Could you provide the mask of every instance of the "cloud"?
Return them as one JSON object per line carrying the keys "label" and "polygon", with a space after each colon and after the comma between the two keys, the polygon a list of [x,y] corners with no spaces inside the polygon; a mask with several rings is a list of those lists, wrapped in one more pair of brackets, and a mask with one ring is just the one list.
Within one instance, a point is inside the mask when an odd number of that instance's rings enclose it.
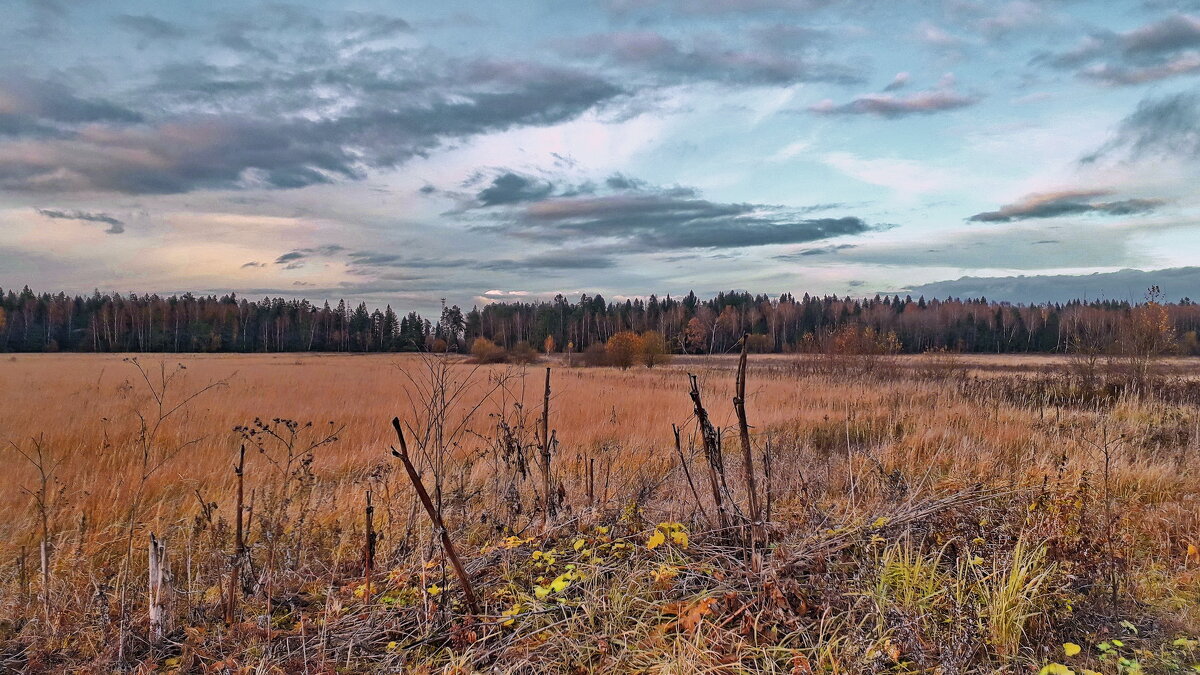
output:
{"label": "cloud", "polygon": [[884,87],[883,92],[889,92],[901,89],[907,86],[911,77],[908,72],[898,72],[889,84]]}
{"label": "cloud", "polygon": [[965,276],[955,280],[942,281],[911,287],[911,293],[940,298],[948,297],[969,298],[986,297],[990,300],[1020,303],[1065,302],[1078,299],[1097,300],[1142,301],[1149,286],[1159,286],[1169,298],[1178,299],[1185,297],[1200,298],[1200,266],[1156,270],[1123,269],[1118,271],[1078,275],[1046,275],[995,277]]}
{"label": "cloud", "polygon": [[489,186],[478,193],[477,198],[480,204],[485,207],[539,200],[550,195],[554,188],[553,184],[546,182],[539,182],[524,176],[511,172],[505,172],[493,179]]}
{"label": "cloud", "polygon": [[603,4],[610,12],[619,15],[648,10],[664,10],[678,14],[705,15],[783,11],[803,11],[819,8],[828,5],[830,0],[604,0]]}
{"label": "cloud", "polygon": [[123,221],[104,213],[97,213],[74,210],[62,210],[37,208],[37,212],[46,218],[72,220],[101,223],[110,226],[104,231],[109,234],[121,234],[125,232]]}
{"label": "cloud", "polygon": [[765,41],[759,49],[729,47],[708,37],[688,45],[655,31],[641,30],[594,34],[562,43],[562,51],[570,56],[602,60],[612,65],[628,69],[635,75],[649,75],[668,82],[711,81],[737,86],[752,85],[783,85],[804,82],[829,82],[847,84],[861,82],[862,78],[857,69],[845,65],[810,61],[795,49],[797,42],[784,40],[778,31],[760,36]]}
{"label": "cloud", "polygon": [[1111,86],[1135,85],[1200,72],[1200,18],[1185,14],[1174,14],[1160,20],[1120,33],[1108,31],[1094,32],[1072,49],[1057,53],[1043,53],[1034,58],[1034,63],[1044,64],[1057,69],[1074,70],[1079,77]]}
{"label": "cloud", "polygon": [[51,136],[65,133],[65,130],[78,125],[107,122],[134,123],[142,121],[142,115],[106,100],[85,98],[75,95],[65,86],[56,82],[33,79],[21,76],[0,77],[0,140],[7,136]]}
{"label": "cloud", "polygon": [[1129,266],[1144,261],[1129,243],[1134,230],[1127,228],[1107,228],[1102,230],[1073,223],[1054,225],[1037,223],[941,232],[935,236],[896,241],[865,241],[852,248],[829,250],[822,254],[802,258],[790,253],[795,260],[805,260],[809,264],[865,265],[885,265],[908,269],[921,268],[1032,270]]}
{"label": "cloud", "polygon": [[274,262],[277,265],[283,265],[285,270],[297,269],[304,266],[304,261],[313,257],[331,257],[345,251],[345,247],[334,244],[317,247],[298,249],[292,250],[277,257]]}
{"label": "cloud", "polygon": [[115,24],[145,39],[151,40],[166,39],[178,39],[186,36],[187,32],[177,24],[149,15],[140,15],[122,14],[112,18]]}
{"label": "cloud", "polygon": [[804,249],[791,253],[775,256],[775,260],[794,261],[801,260],[808,257],[829,255],[842,251],[855,248],[858,245],[850,244],[842,244],[821,247]]}
{"label": "cloud", "polygon": [[764,205],[719,203],[665,193],[645,193],[549,199],[529,204],[508,216],[509,220],[498,225],[480,226],[479,230],[509,234],[527,240],[555,242],[576,241],[609,241],[633,251],[663,251],[694,248],[733,248],[800,243],[847,235],[863,234],[875,228],[856,217],[801,218],[781,207]]}
{"label": "cloud", "polygon": [[932,46],[945,49],[962,47],[965,43],[965,40],[950,34],[943,29],[936,25],[925,20],[917,26],[916,34],[918,39],[923,42]]}
{"label": "cloud", "polygon": [[842,104],[837,104],[829,98],[807,108],[811,112],[822,115],[870,115],[886,118],[897,118],[917,114],[929,114],[961,108],[973,105],[981,99],[977,96],[961,94],[955,91],[953,78],[946,78],[937,88],[914,93],[907,96],[885,93],[894,90],[907,83],[907,78],[900,80],[898,76],[883,92],[864,95]]}
{"label": "cloud", "polygon": [[268,264],[255,261],[250,261],[241,265],[241,269],[252,268],[257,268],[266,267]]}
{"label": "cloud", "polygon": [[594,254],[570,249],[562,249],[533,255],[518,259],[505,259],[482,262],[481,267],[485,269],[501,271],[572,270],[581,269],[609,269],[616,266],[616,262],[611,255]]}
{"label": "cloud", "polygon": [[1157,209],[1164,202],[1154,199],[1128,199],[1112,201],[1101,201],[1095,198],[1111,195],[1110,191],[1098,190],[1075,190],[1050,193],[1040,193],[1028,195],[1017,202],[1003,206],[995,211],[978,213],[967,218],[973,222],[1007,222],[1030,219],[1051,218],[1070,215],[1092,214],[1116,216],[1136,215],[1149,213]]}
{"label": "cloud", "polygon": [[1149,158],[1175,157],[1190,160],[1200,158],[1200,95],[1192,91],[1158,98],[1149,98],[1142,100],[1134,111],[1119,124],[1113,137],[1099,148],[1081,159],[1084,164],[1094,163],[1104,158],[1116,157],[1131,161]]}
{"label": "cloud", "polygon": [[[546,126],[569,120],[624,93],[620,87],[578,70],[522,62],[477,60],[429,65],[434,71],[403,75],[390,79],[371,71],[339,72],[340,82],[323,84],[345,93],[326,115],[301,114],[314,106],[312,74],[296,74],[284,96],[255,104],[251,99],[273,89],[263,82],[244,87],[216,76],[198,77],[196,72],[174,74],[176,90],[167,85],[159,95],[190,95],[203,91],[206,99],[227,98],[224,106],[246,110],[175,116],[145,124],[133,124],[142,117],[121,108],[88,101],[42,85],[25,90],[54,93],[54,106],[38,105],[37,117],[99,123],[63,130],[51,137],[28,133],[28,124],[8,121],[0,108],[0,136],[7,130],[16,137],[0,144],[0,189],[19,191],[101,191],[134,194],[168,194],[203,189],[292,188],[362,178],[368,169],[391,168],[437,149],[452,140],[524,126]],[[16,98],[30,108],[46,96]]]}

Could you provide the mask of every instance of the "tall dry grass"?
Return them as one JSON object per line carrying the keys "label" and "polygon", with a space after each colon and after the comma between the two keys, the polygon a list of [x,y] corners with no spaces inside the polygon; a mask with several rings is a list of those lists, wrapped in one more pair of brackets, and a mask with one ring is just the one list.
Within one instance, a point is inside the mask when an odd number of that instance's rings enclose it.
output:
{"label": "tall dry grass", "polygon": [[[550,671],[580,667],[652,668],[673,662],[679,672],[698,672],[735,660],[752,670],[857,672],[958,660],[961,672],[1045,661],[1047,647],[1074,629],[1101,637],[1121,620],[1153,621],[1162,639],[1200,626],[1193,545],[1200,545],[1200,412],[1193,406],[1131,396],[1101,405],[1054,405],[970,380],[965,368],[911,361],[887,370],[824,369],[778,357],[751,358],[746,401],[755,452],[773,455],[760,491],[770,493],[772,542],[764,576],[732,582],[743,570],[718,533],[705,549],[711,504],[697,501],[673,448],[672,424],[684,429],[682,448],[699,483],[701,463],[686,374],[698,373],[705,404],[724,437],[727,477],[736,502],[745,509],[733,406],[734,360],[682,359],[667,367],[627,370],[553,367],[550,425],[558,442],[553,468],[564,510],[553,524],[538,509],[535,480],[520,481],[499,443],[501,419],[528,449],[536,445],[534,422],[541,409],[543,366],[445,365],[437,357],[256,355],[145,357],[136,365],[109,355],[23,355],[0,362],[0,438],[6,470],[0,473],[0,614],[5,663],[59,670],[90,661],[118,666],[185,658],[210,667],[226,654],[240,665],[324,664],[344,658],[348,668],[485,666]],[[394,414],[411,430],[428,430],[430,385],[436,375],[452,394],[434,439],[421,447],[420,465],[484,589],[488,614],[532,603],[527,636],[498,620],[456,628],[449,578],[408,484],[389,454]],[[221,631],[238,449],[255,420],[299,420],[301,444],[337,437],[313,451],[312,463],[281,468],[282,447],[269,438],[261,454],[250,442],[245,476],[248,499],[258,499],[250,531],[253,576],[242,580],[239,616],[264,631],[218,643],[180,630]],[[168,540],[178,597],[175,642],[152,646],[143,636],[145,556],[127,556],[126,534],[133,531],[139,548],[151,531]],[[580,595],[557,624],[546,617],[559,609],[525,593],[568,572],[502,556],[506,571],[496,572],[496,546],[509,538],[595,572],[564,580]],[[354,595],[361,563],[364,494],[376,495],[384,589],[378,599]],[[644,550],[646,527],[679,521],[695,534],[693,552]],[[36,561],[44,514],[50,531],[52,616],[38,619]],[[37,473],[19,452],[36,442],[57,461],[42,510],[36,509]],[[695,603],[707,595],[723,598],[684,630],[660,617],[670,602]],[[174,376],[164,397],[166,410],[186,401],[148,442],[140,420],[161,417],[155,386],[159,365]],[[1117,441],[1106,475],[1095,445],[1102,429]],[[990,378],[1043,374],[1044,362],[1027,369],[1014,360],[1013,369]],[[902,621],[916,606],[929,613],[920,631]],[[1102,585],[1115,580],[1121,606],[1106,606]],[[609,545],[602,564],[577,552]],[[957,633],[934,624],[954,619],[968,627]],[[144,450],[163,460],[147,476]],[[117,585],[130,591],[129,607],[115,600]],[[119,655],[112,646],[114,633],[131,644]],[[927,643],[938,634],[954,652]],[[856,597],[874,597],[870,611]]]}

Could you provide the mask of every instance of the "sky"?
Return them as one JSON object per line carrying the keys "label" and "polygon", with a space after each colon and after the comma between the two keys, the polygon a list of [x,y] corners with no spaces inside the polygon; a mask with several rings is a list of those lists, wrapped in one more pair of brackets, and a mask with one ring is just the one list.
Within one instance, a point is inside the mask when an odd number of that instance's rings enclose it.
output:
{"label": "sky", "polygon": [[1136,299],[1154,282],[1171,298],[1200,296],[1200,175],[1200,0],[1083,1],[1061,0],[827,0],[371,1],[263,3],[239,1],[7,0],[0,41],[0,287],[53,291],[194,292],[352,300],[407,309],[601,293],[608,299],[737,289],[759,293],[980,295],[1019,302],[1087,298]]}

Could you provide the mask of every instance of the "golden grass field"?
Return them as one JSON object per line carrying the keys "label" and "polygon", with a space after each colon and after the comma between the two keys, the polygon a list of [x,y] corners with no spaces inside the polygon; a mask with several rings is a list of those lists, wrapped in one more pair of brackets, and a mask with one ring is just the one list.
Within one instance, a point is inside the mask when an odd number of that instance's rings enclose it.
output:
{"label": "golden grass field", "polygon": [[[866,371],[839,364],[822,367],[787,356],[751,356],[746,399],[761,500],[770,502],[767,549],[747,553],[737,533],[717,532],[686,374],[698,374],[705,405],[722,434],[730,497],[744,509],[746,484],[732,403],[736,359],[689,357],[655,369],[567,368],[559,359],[531,366],[481,366],[414,355],[142,355],[139,368],[118,355],[63,354],[6,356],[0,362],[0,575],[0,670],[107,672],[118,667],[183,671],[372,672],[1035,672],[1053,662],[1082,673],[1187,672],[1200,658],[1200,408],[1143,394],[1096,405],[1059,405],[1024,397],[1006,383],[1055,372],[1062,359],[986,358],[927,368],[919,356],[899,358],[902,367]],[[282,472],[282,445],[247,452],[248,557],[232,623],[226,624],[240,426],[259,418],[314,422],[299,438],[338,437]],[[391,454],[394,414],[429,441],[416,456],[425,483],[441,486],[442,515],[473,577],[482,612],[470,617],[408,479]],[[147,619],[146,544],[150,531],[166,541],[173,590],[165,636],[155,639]],[[547,519],[535,459],[545,365],[553,366],[549,425],[558,441],[551,464],[559,513]],[[379,540],[372,587],[364,588],[364,502],[372,490]],[[215,383],[162,421],[154,395],[171,373],[162,412]],[[39,447],[52,472],[42,493],[31,458]],[[502,448],[502,419],[525,458],[516,460]],[[52,553],[44,578],[37,561],[44,530]],[[1192,363],[1178,359],[1166,378],[1188,377]],[[689,535],[649,547],[656,531]],[[442,408],[436,404],[439,376],[452,396]],[[681,427],[684,464],[675,450],[672,423]]]}

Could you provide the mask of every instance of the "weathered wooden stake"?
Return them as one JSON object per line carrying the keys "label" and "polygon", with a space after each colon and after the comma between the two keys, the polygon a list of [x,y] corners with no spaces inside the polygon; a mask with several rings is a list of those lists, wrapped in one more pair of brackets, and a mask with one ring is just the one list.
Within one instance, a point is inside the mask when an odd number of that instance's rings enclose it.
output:
{"label": "weathered wooden stake", "polygon": [[595,483],[595,458],[591,456],[588,460],[587,471],[587,494],[589,507],[594,507],[595,501],[595,495],[594,491]]}
{"label": "weathered wooden stake", "polygon": [[364,569],[365,585],[364,600],[369,604],[372,597],[372,577],[376,537],[373,525],[373,518],[374,508],[372,500],[372,492],[368,489],[366,496],[365,520],[366,536],[364,547]]}
{"label": "weathered wooden stake", "polygon": [[553,439],[549,431],[549,414],[551,387],[551,368],[547,366],[544,392],[543,407],[543,412],[541,420],[541,461],[543,473],[543,489],[545,497],[545,514],[548,522],[555,515],[555,503],[553,494],[552,465],[551,467]]}
{"label": "weathered wooden stake", "polygon": [[239,462],[234,468],[237,481],[237,488],[235,518],[235,543],[228,592],[226,612],[226,622],[231,624],[235,621],[236,615],[238,588],[241,582],[241,567],[245,552],[245,546],[243,526],[244,472],[245,448],[244,444],[240,447]]}
{"label": "weathered wooden stake", "polygon": [[155,645],[159,644],[169,629],[168,605],[170,593],[170,583],[166,560],[166,544],[151,532],[148,545],[149,607],[150,641]]}
{"label": "weathered wooden stake", "polygon": [[443,548],[461,584],[468,607],[473,615],[481,613],[468,575],[463,567],[439,512],[433,504],[410,457],[399,419],[394,417],[392,423],[398,437],[399,449],[392,448],[392,454],[401,460],[417,494],[436,532],[440,537]]}
{"label": "weathered wooden stake", "polygon": [[749,515],[751,523],[751,533],[750,540],[751,546],[757,548],[762,542],[762,525],[759,508],[756,479],[753,461],[753,455],[749,432],[745,403],[746,374],[748,355],[748,335],[743,334],[742,347],[738,366],[735,395],[732,402],[738,419],[739,435],[743,452],[744,472],[747,492]]}
{"label": "weathered wooden stake", "polygon": [[43,609],[47,626],[51,624],[52,615],[51,604],[50,571],[50,555],[49,544],[47,540],[43,538],[40,547],[40,556],[43,591]]}
{"label": "weathered wooden stake", "polygon": [[709,467],[710,484],[718,516],[719,525],[722,531],[726,530],[730,525],[728,512],[724,503],[723,494],[725,490],[725,483],[723,461],[718,434],[702,404],[700,391],[696,375],[689,373],[691,387],[690,396],[694,404],[694,412],[699,425],[706,457]]}

